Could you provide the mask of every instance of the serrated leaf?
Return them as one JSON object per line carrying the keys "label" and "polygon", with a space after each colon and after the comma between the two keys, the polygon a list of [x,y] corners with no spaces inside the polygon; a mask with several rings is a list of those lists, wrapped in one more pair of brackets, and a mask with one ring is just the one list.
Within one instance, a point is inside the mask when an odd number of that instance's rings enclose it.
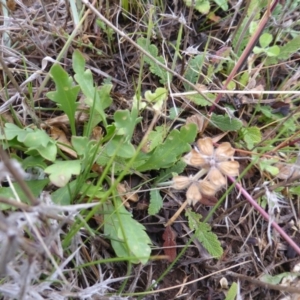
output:
{"label": "serrated leaf", "polygon": [[214,233],[211,232],[211,227],[206,223],[200,222],[200,215],[194,212],[189,209],[186,210],[186,215],[188,218],[189,226],[191,230],[195,230],[195,234],[196,238],[200,241],[208,252],[213,256],[218,258],[222,256],[223,252],[223,250],[219,241],[217,237]]}
{"label": "serrated leaf", "polygon": [[238,292],[238,287],[237,283],[233,282],[230,288],[227,293],[225,300],[235,300]]}
{"label": "serrated leaf", "polygon": [[243,128],[242,127],[241,132],[243,139],[246,143],[248,149],[251,150],[257,143],[261,142],[262,137],[260,129],[257,127],[246,127],[248,128]]}
{"label": "serrated leaf", "polygon": [[50,174],[49,178],[53,184],[59,187],[63,187],[64,186],[68,183],[71,178],[72,175],[79,175],[80,173],[81,168],[81,164],[80,160],[73,160],[71,161],[57,161],[52,165],[51,165],[44,170],[46,174],[47,173]]}
{"label": "serrated leaf", "polygon": [[[45,179],[41,180],[37,180],[27,181],[26,183],[28,187],[32,193],[34,197],[38,197],[43,190],[45,186],[49,183],[49,179]],[[13,185],[19,198],[21,201],[29,204],[30,202],[23,190],[18,183],[13,183]],[[1,196],[8,199],[15,199],[15,196],[10,187],[0,187],[0,196]],[[5,209],[12,208],[11,206],[4,204],[0,204],[0,209]]]}
{"label": "serrated leaf", "polygon": [[210,105],[213,101],[215,99],[215,95],[212,94],[212,93],[209,93],[205,94],[205,97],[211,100],[212,102],[207,101],[201,94],[190,95],[186,96],[188,99],[196,104],[204,107]]}
{"label": "serrated leaf", "polygon": [[108,203],[103,204],[105,213],[104,216],[104,234],[108,236],[111,240],[112,246],[117,256],[126,259],[124,260],[129,260],[133,263],[140,263],[145,264],[149,259],[151,252],[151,241],[145,231],[145,227],[135,220],[133,219],[131,214],[127,211],[119,200],[116,200],[117,204],[116,207]]}
{"label": "serrated leaf", "polygon": [[74,86],[72,78],[68,76],[68,73],[59,65],[55,63],[50,70],[50,74],[54,81],[56,86],[56,91],[47,93],[47,97],[51,100],[56,102],[59,106],[65,113],[68,116],[71,128],[72,134],[76,136],[75,123],[75,114],[77,107],[78,103],[76,103],[77,97],[80,89],[79,86]]}
{"label": "serrated leaf", "polygon": [[278,57],[278,59],[285,60],[289,58],[290,56],[298,51],[299,51],[300,47],[300,35],[299,35],[281,47],[280,48],[280,53]]}
{"label": "serrated leaf", "polygon": [[147,153],[150,152],[155,149],[158,145],[162,144],[164,139],[165,139],[167,133],[167,129],[166,126],[157,126],[154,130],[150,132],[147,138],[147,141],[144,147],[143,148]]}
{"label": "serrated leaf", "polygon": [[[160,78],[160,81],[164,86],[167,82],[168,76],[166,71],[164,69],[159,66],[147,56],[143,56],[146,63],[150,65],[150,69],[151,73],[152,73]],[[158,50],[156,46],[152,44],[149,44],[149,41],[145,38],[142,37],[137,39],[137,42],[139,46],[140,46],[146,51],[154,57],[160,62],[163,64],[165,63],[164,60],[162,56],[158,56]]]}
{"label": "serrated leaf", "polygon": [[[202,67],[204,62],[204,54],[199,54],[201,55],[196,55],[195,57],[190,59],[184,75],[184,78],[191,82],[191,83],[196,84],[201,74]],[[184,86],[186,91],[188,91],[192,89],[187,83],[183,83]]]}
{"label": "serrated leaf", "polygon": [[230,117],[227,115],[217,115],[213,113],[211,119],[211,123],[218,128],[223,131],[236,131],[240,129],[243,126],[242,121],[234,117]]}
{"label": "serrated leaf", "polygon": [[153,215],[157,214],[162,207],[163,205],[163,200],[158,190],[155,189],[150,191],[150,201],[148,209],[148,213],[149,215]]}
{"label": "serrated leaf", "polygon": [[149,154],[147,162],[143,165],[137,168],[140,171],[152,170],[169,167],[177,161],[179,156],[186,152],[190,151],[190,145],[195,139],[197,133],[197,129],[195,124],[189,124],[182,127],[180,131],[176,130],[172,130],[166,139],[164,143],[157,147],[154,152]]}
{"label": "serrated leaf", "polygon": [[110,106],[112,102],[112,97],[111,99],[110,93],[112,88],[112,84],[104,84],[102,87],[98,88],[95,87],[92,73],[89,69],[85,70],[85,60],[83,56],[79,50],[75,50],[72,57],[73,63],[73,68],[76,73],[74,77],[81,89],[83,93],[86,97],[85,102],[90,108],[94,107],[96,112],[94,112],[92,123],[92,127],[93,127],[102,120],[105,126],[107,126],[105,111],[104,110]]}

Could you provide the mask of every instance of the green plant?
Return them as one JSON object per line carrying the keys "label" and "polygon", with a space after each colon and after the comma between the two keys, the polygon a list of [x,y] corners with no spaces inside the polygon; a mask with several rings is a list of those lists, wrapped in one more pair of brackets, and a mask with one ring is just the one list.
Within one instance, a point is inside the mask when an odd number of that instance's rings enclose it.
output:
{"label": "green plant", "polygon": [[272,35],[268,33],[265,33],[260,36],[259,41],[260,47],[256,46],[254,47],[253,51],[255,54],[259,54],[264,53],[266,56],[271,57],[278,57],[280,54],[280,47],[276,45],[270,46],[271,43],[273,39]]}

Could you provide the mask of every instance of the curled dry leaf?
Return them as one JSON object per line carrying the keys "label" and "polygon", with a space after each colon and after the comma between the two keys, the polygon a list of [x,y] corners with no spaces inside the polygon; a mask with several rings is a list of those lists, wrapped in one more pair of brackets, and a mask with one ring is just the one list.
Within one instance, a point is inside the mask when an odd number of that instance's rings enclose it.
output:
{"label": "curled dry leaf", "polygon": [[72,146],[71,143],[70,143],[65,134],[64,131],[55,126],[50,126],[50,135],[53,140],[55,140],[60,143],[57,144],[58,146],[61,150],[69,155],[74,158],[77,158],[77,154],[72,148],[71,150]]}
{"label": "curled dry leaf", "polygon": [[198,134],[199,133],[203,132],[207,125],[208,121],[208,120],[203,117],[203,116],[199,114],[196,114],[189,117],[186,119],[186,124],[195,124],[197,127]]}
{"label": "curled dry leaf", "polygon": [[99,126],[97,126],[92,129],[91,139],[96,141],[100,141],[102,139],[103,135],[103,129]]}
{"label": "curled dry leaf", "polygon": [[130,191],[130,187],[127,185],[129,184],[121,183],[117,185],[117,190],[121,198],[124,205],[128,208],[130,207],[128,201],[136,202],[139,200],[137,192],[135,190],[134,192]]}
{"label": "curled dry leaf", "polygon": [[[65,125],[69,125],[69,120],[67,115],[62,115],[60,116],[59,116],[49,119],[45,121],[45,124],[50,126],[55,125],[61,125],[59,126]],[[77,121],[81,122],[82,123],[88,121],[89,117],[88,114],[81,112],[76,112],[75,116]]]}
{"label": "curled dry leaf", "polygon": [[215,204],[219,201],[218,200],[215,196],[202,195],[202,197],[200,201],[198,202],[201,203],[203,205],[207,206],[211,206],[211,207],[215,205],[217,205]]}
{"label": "curled dry leaf", "polygon": [[175,231],[170,227],[172,226],[167,226],[162,236],[163,240],[164,240],[163,247],[165,255],[169,257],[168,258],[169,262],[173,262],[175,259],[177,255],[176,248],[177,244],[176,243],[176,239],[177,235]]}
{"label": "curled dry leaf", "polygon": [[300,174],[300,167],[296,164],[291,164],[277,163],[275,166],[279,169],[279,173],[276,177],[282,180],[290,180],[294,178],[294,177],[298,177]]}

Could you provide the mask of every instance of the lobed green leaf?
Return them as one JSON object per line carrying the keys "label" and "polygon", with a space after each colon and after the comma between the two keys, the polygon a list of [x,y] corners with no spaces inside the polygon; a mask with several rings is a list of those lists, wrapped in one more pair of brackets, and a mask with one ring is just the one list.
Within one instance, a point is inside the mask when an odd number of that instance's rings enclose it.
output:
{"label": "lobed green leaf", "polygon": [[159,211],[163,206],[163,200],[160,194],[159,190],[155,189],[150,191],[150,203],[148,209],[148,214],[150,215],[154,215],[158,213]]}

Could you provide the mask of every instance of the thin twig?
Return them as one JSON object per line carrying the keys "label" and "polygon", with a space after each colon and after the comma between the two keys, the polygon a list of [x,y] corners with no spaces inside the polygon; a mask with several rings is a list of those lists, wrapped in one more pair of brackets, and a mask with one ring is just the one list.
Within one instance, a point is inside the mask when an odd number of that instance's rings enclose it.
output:
{"label": "thin twig", "polygon": [[39,202],[34,196],[29,188],[21,176],[16,170],[13,166],[8,156],[1,146],[0,149],[0,156],[2,160],[6,167],[13,176],[15,179],[19,184],[21,188],[24,192],[33,206],[37,205],[40,203]]}

